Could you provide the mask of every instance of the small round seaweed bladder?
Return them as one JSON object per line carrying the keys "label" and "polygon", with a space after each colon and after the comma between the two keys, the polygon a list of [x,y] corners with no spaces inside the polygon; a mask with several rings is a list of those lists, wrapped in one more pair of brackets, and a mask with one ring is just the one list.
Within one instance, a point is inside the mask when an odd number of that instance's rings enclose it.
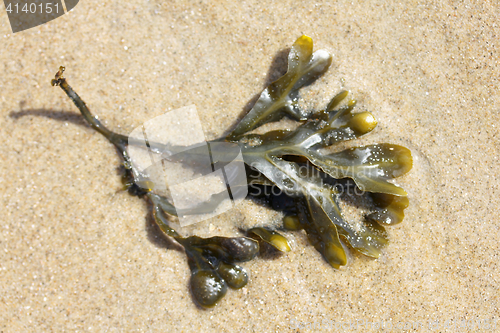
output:
{"label": "small round seaweed bladder", "polygon": [[[409,204],[406,191],[389,181],[408,172],[412,166],[411,152],[406,147],[385,143],[356,147],[333,153],[322,154],[321,149],[354,139],[371,132],[378,123],[370,112],[353,113],[356,103],[353,99],[340,106],[349,94],[345,90],[334,96],[324,109],[314,112],[303,110],[298,102],[300,88],[312,83],[327,71],[332,61],[331,54],[322,50],[314,52],[312,39],[304,35],[297,39],[290,50],[287,73],[265,88],[255,104],[227,137],[217,140],[235,143],[240,147],[244,162],[248,168],[247,176],[250,196],[265,198],[273,209],[284,211],[283,227],[288,230],[305,231],[311,243],[332,267],[338,268],[348,263],[343,241],[356,251],[376,259],[389,241],[384,226],[400,223]],[[63,77],[64,67],[60,67],[52,82],[52,86],[59,86],[74,103],[90,126],[114,144],[124,161],[124,183],[130,194],[147,199],[152,205],[154,219],[162,232],[184,247],[192,274],[190,284],[193,299],[202,307],[212,307],[227,293],[227,287],[241,289],[248,281],[248,275],[244,268],[236,264],[257,257],[262,241],[279,252],[289,252],[291,248],[286,238],[277,231],[264,227],[248,229],[243,237],[182,237],[170,224],[171,217],[180,213],[168,199],[155,191],[151,185],[136,179],[145,179],[134,166],[127,152],[127,146],[135,143],[126,136],[110,131],[91,113],[84,102]],[[347,222],[339,206],[340,189],[353,187],[372,199],[371,211],[355,227]],[[280,130],[259,134],[249,133],[262,125],[279,120],[286,116],[300,122],[296,130]],[[176,158],[196,164],[200,156],[194,148],[175,154]],[[193,210],[192,214],[214,208],[220,201],[216,193],[204,206]],[[160,147],[159,143],[149,142],[150,146]]]}

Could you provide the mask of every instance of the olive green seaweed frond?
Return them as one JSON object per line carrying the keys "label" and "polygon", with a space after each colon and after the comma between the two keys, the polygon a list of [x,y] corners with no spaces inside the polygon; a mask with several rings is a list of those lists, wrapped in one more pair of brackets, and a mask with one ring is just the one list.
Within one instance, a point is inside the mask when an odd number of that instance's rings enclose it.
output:
{"label": "olive green seaweed frond", "polygon": [[[341,90],[322,110],[314,111],[302,109],[299,102],[301,88],[312,83],[327,71],[332,61],[332,56],[324,50],[313,52],[313,43],[311,37],[301,36],[293,44],[288,57],[288,72],[265,88],[252,108],[235,127],[229,135],[213,142],[228,142],[238,145],[247,168],[248,188],[259,189],[259,195],[249,191],[250,196],[265,198],[274,209],[284,211],[283,230],[305,231],[310,242],[332,267],[339,268],[347,263],[346,244],[356,251],[372,258],[378,258],[388,243],[388,235],[384,227],[400,223],[409,204],[406,191],[391,181],[405,174],[412,168],[412,153],[406,148],[395,144],[385,143],[355,147],[324,154],[325,149],[367,134],[376,127],[377,121],[370,112],[354,112],[356,101],[346,99],[349,93]],[[213,211],[226,196],[221,193],[212,195],[209,200],[188,211],[179,210],[165,197],[155,191],[143,174],[134,168],[125,147],[135,142],[127,137],[110,131],[91,113],[84,102],[65,80],[62,66],[52,81],[52,85],[60,86],[77,107],[91,127],[106,137],[118,150],[123,159],[124,183],[130,194],[146,198],[151,204],[153,217],[161,231],[184,248],[191,271],[191,292],[195,301],[202,307],[213,307],[226,293],[228,288],[239,289],[248,283],[248,273],[238,263],[250,260],[257,256],[264,243],[279,252],[290,252],[292,247],[284,235],[265,226],[251,228],[241,237],[184,237],[171,227],[171,217],[189,214],[200,214]],[[345,218],[340,206],[341,188],[355,188],[372,203],[363,220],[352,223]],[[164,153],[172,160],[181,161],[192,166],[205,160],[205,152],[195,147],[167,147],[150,141],[149,148]],[[278,121],[286,116],[298,122],[295,130],[275,130],[260,135],[251,132],[266,123]],[[221,146],[214,145],[214,162],[219,168],[231,162],[234,158]],[[261,194],[260,189],[277,189],[279,193]]]}

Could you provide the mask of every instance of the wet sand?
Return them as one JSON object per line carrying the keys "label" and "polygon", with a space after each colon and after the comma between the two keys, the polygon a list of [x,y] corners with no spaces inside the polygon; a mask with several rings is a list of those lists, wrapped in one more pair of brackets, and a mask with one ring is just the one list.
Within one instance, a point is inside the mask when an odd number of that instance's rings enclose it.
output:
{"label": "wet sand", "polygon": [[[94,331],[239,332],[337,331],[334,324],[341,325],[340,331],[377,331],[377,325],[393,325],[393,331],[458,331],[461,324],[477,324],[494,332],[500,328],[498,289],[499,146],[500,97],[498,90],[500,75],[498,5],[408,2],[404,5],[370,1],[356,6],[348,2],[262,4],[258,2],[113,2],[81,1],[72,12],[44,25],[12,35],[5,11],[0,11],[0,141],[0,174],[2,218],[0,229],[0,332]],[[313,37],[316,49],[326,49],[334,55],[329,72],[301,94],[307,107],[318,109],[344,87],[358,100],[358,111],[371,111],[380,122],[374,132],[348,146],[385,142],[399,144],[411,148],[415,165],[410,173],[396,181],[409,192],[410,204],[403,223],[388,229],[391,242],[377,261],[351,253],[349,264],[339,270],[332,269],[308,243],[304,232],[286,232],[292,243],[293,251],[281,256],[268,256],[242,264],[250,273],[250,283],[242,290],[232,291],[212,310],[202,310],[193,303],[188,288],[189,270],[184,253],[151,223],[145,202],[122,191],[118,169],[120,161],[113,147],[85,124],[71,101],[49,82],[60,65],[66,66],[66,78],[97,116],[112,129],[125,135],[146,121],[165,112],[192,104],[196,105],[207,140],[226,134],[268,82],[279,74],[288,48],[302,33]],[[234,234],[238,225],[279,225],[281,215],[250,201],[195,228],[191,231],[209,236]]]}

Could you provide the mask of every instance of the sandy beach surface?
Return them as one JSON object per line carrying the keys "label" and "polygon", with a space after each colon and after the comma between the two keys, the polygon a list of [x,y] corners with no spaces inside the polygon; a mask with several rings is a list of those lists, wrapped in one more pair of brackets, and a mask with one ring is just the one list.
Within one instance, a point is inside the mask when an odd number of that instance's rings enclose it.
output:
{"label": "sandy beach surface", "polygon": [[[6,12],[0,9],[0,208],[0,332],[281,332],[354,331],[431,332],[500,331],[499,296],[499,204],[500,49],[499,2],[409,1],[398,4],[381,1],[270,2],[246,1],[104,1],[83,0],[69,13],[48,23],[13,35]],[[283,56],[302,33],[313,37],[316,49],[325,49],[334,55],[329,72],[301,93],[306,107],[320,109],[341,89],[347,89],[358,102],[357,111],[371,111],[380,123],[373,133],[353,142],[349,146],[383,142],[399,144],[411,149],[414,161],[413,171],[396,181],[409,192],[410,204],[403,224],[388,228],[391,242],[378,260],[350,253],[348,265],[336,271],[312,248],[303,232],[286,232],[293,250],[285,255],[262,257],[242,265],[250,272],[250,283],[242,290],[231,290],[215,308],[205,311],[194,304],[188,286],[190,272],[182,248],[163,236],[149,220],[147,203],[123,191],[118,169],[121,163],[112,145],[86,125],[72,102],[49,82],[61,64],[66,67],[65,76],[95,114],[110,128],[126,135],[149,119],[181,107],[195,104],[207,139],[225,135],[270,80],[277,78],[283,67]],[[280,225],[281,214],[247,200],[238,207],[190,229],[203,236],[236,235],[238,226]],[[289,125],[289,120],[268,127]]]}

